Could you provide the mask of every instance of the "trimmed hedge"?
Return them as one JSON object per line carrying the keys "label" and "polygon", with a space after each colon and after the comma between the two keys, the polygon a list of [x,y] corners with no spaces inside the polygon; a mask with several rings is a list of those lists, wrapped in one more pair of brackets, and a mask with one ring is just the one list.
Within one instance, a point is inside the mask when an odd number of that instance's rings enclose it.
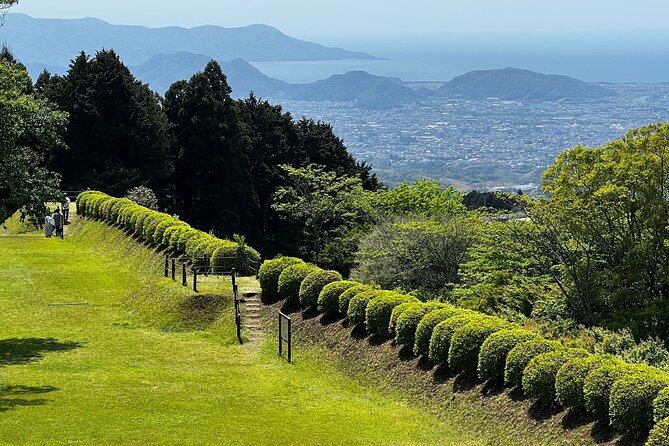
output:
{"label": "trimmed hedge", "polygon": [[586,377],[584,381],[583,390],[584,401],[586,410],[592,415],[601,419],[607,419],[609,416],[609,404],[612,387],[615,381],[630,373],[629,367],[625,364],[614,363],[612,364],[604,364],[590,372]]}
{"label": "trimmed hedge", "polygon": [[541,354],[556,350],[562,348],[561,344],[555,341],[551,341],[541,338],[522,342],[509,351],[507,358],[504,377],[507,384],[514,386],[521,386],[522,384],[524,370],[533,358]]}
{"label": "trimmed hedge", "polygon": [[279,257],[266,261],[259,267],[258,277],[262,291],[263,299],[267,299],[271,300],[279,298],[278,282],[280,274],[288,267],[295,264],[304,264],[303,260],[293,257]]}
{"label": "trimmed hedge", "polygon": [[484,380],[498,380],[503,381],[505,368],[508,354],[516,345],[533,339],[537,339],[539,335],[533,332],[518,328],[511,328],[498,331],[490,335],[483,343],[480,350],[478,361],[478,369],[479,377]]}
{"label": "trimmed hedge", "polygon": [[366,308],[365,324],[368,333],[374,333],[385,336],[389,333],[388,328],[392,310],[397,306],[405,302],[416,301],[415,297],[397,292],[387,291],[380,291],[368,304]]}
{"label": "trimmed hedge", "polygon": [[458,328],[467,324],[479,318],[485,318],[488,316],[473,312],[464,312],[464,313],[454,316],[443,321],[436,325],[433,331],[430,343],[428,357],[435,364],[444,363],[448,361],[448,355],[450,348],[451,340],[454,333]]}
{"label": "trimmed hedge", "polygon": [[318,302],[318,298],[324,286],[330,283],[343,280],[342,276],[339,272],[332,270],[316,270],[306,277],[301,284],[299,292],[299,298],[301,306],[305,308],[317,306]]}
{"label": "trimmed hedge", "polygon": [[653,403],[654,420],[656,423],[669,417],[669,387],[668,387],[661,390],[656,398]]}
{"label": "trimmed hedge", "polygon": [[427,354],[429,350],[430,339],[432,335],[433,331],[437,324],[449,318],[469,310],[465,310],[453,307],[434,310],[426,314],[419,323],[416,329],[414,345],[413,350],[415,355],[420,355]]}
{"label": "trimmed hedge", "polygon": [[415,339],[415,335],[418,325],[425,315],[434,310],[441,308],[445,308],[446,304],[435,302],[426,302],[428,303],[419,302],[416,298],[416,302],[410,305],[398,316],[394,327],[396,344],[413,346]]}
{"label": "trimmed hedge", "polygon": [[339,303],[341,294],[351,288],[360,285],[358,282],[346,280],[335,281],[324,286],[318,297],[318,310],[323,313],[331,315],[340,315]]}
{"label": "trimmed hedge", "polygon": [[603,363],[612,362],[612,358],[601,355],[593,355],[585,357],[576,357],[569,360],[561,367],[556,376],[555,381],[556,398],[559,403],[564,406],[579,409],[585,408],[584,391],[584,383],[586,378],[591,371],[601,366]]}
{"label": "trimmed hedge", "polygon": [[563,365],[571,359],[577,357],[586,357],[590,354],[587,351],[579,349],[561,349],[559,350],[540,354],[532,359],[525,368],[523,372],[522,383],[523,391],[527,397],[538,400],[542,403],[547,404],[553,403],[556,398],[556,377],[558,372]]}
{"label": "trimmed hedge", "polygon": [[661,390],[669,385],[669,376],[659,371],[648,368],[648,370],[640,371],[625,376],[615,381],[611,390],[610,403],[610,413],[611,425],[617,428],[628,432],[643,433],[651,429],[653,425],[653,402]]}
{"label": "trimmed hedge", "polygon": [[241,274],[250,274],[254,271],[249,263],[258,261],[260,257],[257,251],[247,246],[240,250],[238,243],[219,239],[203,232],[193,229],[186,223],[172,216],[145,208],[125,198],[115,198],[98,191],[84,191],[77,198],[77,207],[79,215],[100,220],[111,225],[117,225],[130,232],[136,238],[144,241],[152,247],[161,248],[166,248],[175,255],[206,256],[201,262],[202,266],[213,267],[218,267],[218,259],[212,257],[217,248],[225,248],[225,254],[236,257],[235,261],[228,262],[230,267],[235,266]]}
{"label": "trimmed hedge", "polygon": [[299,303],[299,292],[302,281],[310,274],[318,268],[318,267],[312,264],[304,263],[299,263],[286,267],[279,276],[278,285],[278,291],[280,296],[290,302],[295,304]]}
{"label": "trimmed hedge", "polygon": [[417,302],[408,302],[401,304],[393,309],[389,323],[389,333],[395,333],[396,330],[397,320],[401,314],[405,311],[411,306]]}
{"label": "trimmed hedge", "polygon": [[347,317],[350,301],[353,297],[359,293],[373,289],[371,286],[360,284],[352,287],[341,293],[339,297],[339,313]]}
{"label": "trimmed hedge", "polygon": [[657,423],[650,433],[646,446],[669,446],[669,418],[665,418],[658,422]]}
{"label": "trimmed hedge", "polygon": [[492,334],[503,329],[508,327],[509,323],[493,317],[474,320],[460,327],[455,330],[451,339],[448,356],[448,363],[451,370],[462,372],[469,374],[475,373],[477,369],[480,349],[485,340]]}
{"label": "trimmed hedge", "polygon": [[374,289],[361,292],[352,297],[349,303],[348,311],[347,313],[348,319],[351,325],[360,325],[365,323],[367,305],[371,300],[377,296],[380,290],[372,290]]}

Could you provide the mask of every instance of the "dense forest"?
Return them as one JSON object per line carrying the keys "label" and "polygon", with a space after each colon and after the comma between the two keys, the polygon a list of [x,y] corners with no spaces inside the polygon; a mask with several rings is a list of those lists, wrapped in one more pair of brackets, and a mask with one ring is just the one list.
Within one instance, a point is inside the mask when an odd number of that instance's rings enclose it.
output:
{"label": "dense forest", "polygon": [[471,191],[468,195],[425,179],[391,189],[382,186],[367,163],[355,161],[329,124],[304,118],[297,120],[279,107],[254,96],[234,101],[225,74],[214,60],[188,80],[174,83],[162,98],[136,79],[111,49],[77,56],[63,77],[44,72],[33,86],[24,67],[5,49],[0,61],[0,154],[5,162],[0,165],[0,216],[2,220],[22,206],[39,218],[44,201],[57,198],[60,190],[96,189],[119,197],[139,188],[156,197],[154,206],[219,237],[241,236],[265,256],[294,255],[365,283],[412,293],[420,299],[438,299],[517,321],[532,321],[544,335],[595,351],[618,355],[628,360],[669,368],[669,354],[664,346],[669,339],[669,214],[667,160],[669,153],[669,124],[656,124],[633,131],[620,140],[597,148],[576,147],[562,153],[544,174],[543,197]]}

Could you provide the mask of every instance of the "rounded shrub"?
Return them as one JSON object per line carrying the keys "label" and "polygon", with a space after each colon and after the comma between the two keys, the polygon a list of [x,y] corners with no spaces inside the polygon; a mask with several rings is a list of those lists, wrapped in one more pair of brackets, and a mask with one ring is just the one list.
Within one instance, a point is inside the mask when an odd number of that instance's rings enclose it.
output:
{"label": "rounded shrub", "polygon": [[589,355],[587,351],[579,349],[562,349],[554,351],[540,354],[532,359],[525,368],[523,372],[522,383],[523,391],[527,397],[537,400],[545,404],[553,403],[556,398],[556,376],[561,367],[572,358],[577,357],[585,357]]}
{"label": "rounded shrub", "polygon": [[433,331],[430,341],[429,350],[428,354],[430,359],[434,364],[438,364],[448,362],[448,355],[450,348],[451,339],[456,329],[469,323],[479,318],[486,318],[482,314],[471,311],[460,314],[447,319],[436,325]]}
{"label": "rounded shrub", "polygon": [[142,238],[141,237],[143,233],[144,221],[154,212],[147,209],[143,208],[142,207],[142,211],[138,213],[134,224],[133,235],[138,238]]}
{"label": "rounded shrub", "polygon": [[655,422],[659,422],[664,419],[669,417],[669,387],[668,387],[661,390],[658,395],[655,399],[653,403],[654,419]]}
{"label": "rounded shrub", "polygon": [[316,270],[304,279],[300,287],[299,294],[300,303],[303,308],[307,308],[317,306],[318,302],[318,298],[324,286],[330,283],[343,280],[342,276],[339,272],[332,270]]}
{"label": "rounded shrub", "polygon": [[267,260],[260,266],[258,274],[263,298],[271,301],[279,298],[280,297],[278,288],[279,276],[289,266],[297,264],[305,264],[301,259],[294,257],[278,257],[270,260]]}
{"label": "rounded shrub", "polygon": [[112,224],[117,224],[121,223],[119,220],[120,214],[123,208],[133,203],[132,201],[125,198],[116,199],[109,209],[108,214],[108,221]]}
{"label": "rounded shrub", "polygon": [[318,296],[318,311],[330,315],[336,315],[340,314],[339,307],[339,300],[342,293],[355,286],[360,285],[358,282],[346,280],[339,280],[325,285]]}
{"label": "rounded shrub", "polygon": [[162,241],[161,241],[160,245],[165,247],[172,251],[173,246],[172,245],[172,238],[175,233],[182,229],[189,228],[190,226],[184,222],[179,221],[179,223],[172,225],[167,227],[163,233]]}
{"label": "rounded shrub", "polygon": [[486,339],[492,334],[510,326],[507,322],[495,317],[488,317],[474,320],[456,329],[453,334],[451,339],[448,356],[448,362],[451,370],[472,374],[477,371],[480,348]]}
{"label": "rounded shrub", "polygon": [[624,376],[615,381],[611,389],[610,404],[610,415],[611,425],[626,432],[642,433],[647,431],[653,426],[653,402],[661,390],[669,385],[669,376],[658,370],[643,370]]}
{"label": "rounded shrub", "polygon": [[205,250],[205,256],[209,258],[210,265],[215,272],[231,272],[234,267],[236,274],[244,276],[248,274],[248,268],[245,261],[247,255],[246,250],[247,247],[241,247],[238,243],[228,240],[217,239],[213,244],[209,245]]}
{"label": "rounded shrub", "polygon": [[388,330],[389,322],[393,309],[402,303],[415,300],[415,297],[397,292],[389,291],[380,291],[368,304],[366,308],[366,313],[365,322],[368,333],[374,333],[385,336],[388,335]]}
{"label": "rounded shrub", "polygon": [[347,317],[350,301],[356,294],[372,289],[372,286],[362,284],[351,287],[345,291],[340,294],[339,301],[339,313]]}
{"label": "rounded shrub", "polygon": [[609,405],[611,389],[615,381],[629,373],[629,365],[617,361],[612,363],[606,363],[594,369],[586,376],[583,386],[583,394],[586,411],[595,417],[601,419],[607,419],[609,416]]}
{"label": "rounded shrub", "polygon": [[446,307],[448,305],[438,302],[419,302],[416,298],[416,302],[408,306],[398,317],[395,324],[395,341],[401,345],[413,345],[415,341],[415,335],[418,325],[424,316],[434,310]]}
{"label": "rounded shrub", "polygon": [[366,313],[366,308],[368,303],[379,294],[377,294],[383,290],[376,290],[372,289],[358,293],[350,299],[347,315],[348,319],[351,325],[360,325],[365,323]]}
{"label": "rounded shrub", "polygon": [[538,338],[523,342],[517,345],[508,352],[504,375],[505,383],[514,386],[518,386],[522,385],[523,371],[532,359],[541,354],[557,350],[562,348],[561,343],[554,341],[550,341],[542,338]]}
{"label": "rounded shrub", "polygon": [[584,387],[585,379],[591,371],[599,367],[604,363],[611,360],[611,357],[600,355],[593,355],[584,357],[575,357],[570,359],[561,367],[556,376],[555,381],[556,398],[559,403],[565,407],[580,409],[585,407],[584,392]]}
{"label": "rounded shrub", "polygon": [[293,304],[299,304],[299,292],[302,281],[311,273],[318,268],[315,265],[307,263],[296,263],[284,269],[279,276],[278,287],[279,295]]}
{"label": "rounded shrub", "polygon": [[409,308],[417,303],[417,302],[408,302],[401,304],[393,309],[389,323],[389,332],[394,334],[396,330],[397,320],[401,314]]}
{"label": "rounded shrub", "polygon": [[175,230],[170,240],[168,249],[173,253],[186,254],[186,245],[188,240],[192,237],[196,236],[198,231],[191,227],[182,227]]}
{"label": "rounded shrub", "polygon": [[163,246],[163,239],[165,231],[169,228],[179,225],[184,223],[170,216],[167,216],[157,225],[152,237],[152,241],[155,246]]}
{"label": "rounded shrub", "polygon": [[650,432],[648,440],[645,446],[669,446],[669,418],[666,418],[659,421],[653,428]]}
{"label": "rounded shrub", "polygon": [[415,338],[413,350],[415,355],[421,355],[429,353],[429,344],[432,333],[437,324],[449,318],[462,313],[467,310],[465,310],[453,307],[447,307],[439,309],[432,310],[423,317],[416,328]]}
{"label": "rounded shrub", "polygon": [[153,211],[144,221],[141,235],[142,239],[152,244],[153,242],[153,235],[159,223],[164,220],[167,215],[163,214]]}
{"label": "rounded shrub", "polygon": [[484,380],[496,380],[503,381],[506,362],[508,353],[517,345],[523,342],[539,338],[538,334],[519,328],[510,328],[498,331],[490,335],[483,343],[479,352],[478,365],[478,373],[480,378]]}

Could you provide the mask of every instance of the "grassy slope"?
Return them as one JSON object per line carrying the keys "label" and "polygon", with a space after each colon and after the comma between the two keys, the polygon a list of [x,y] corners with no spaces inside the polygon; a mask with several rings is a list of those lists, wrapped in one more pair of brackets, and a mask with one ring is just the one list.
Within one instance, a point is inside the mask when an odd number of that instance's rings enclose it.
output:
{"label": "grassy slope", "polygon": [[[160,277],[160,257],[128,240],[121,232],[93,222],[68,228],[70,236],[63,241],[34,235],[0,236],[0,438],[0,444],[270,444],[371,445],[434,444],[473,445],[489,443],[475,434],[404,403],[398,396],[355,381],[309,350],[301,352],[294,367],[275,356],[273,343],[235,345],[227,286],[203,283],[203,297],[194,297],[184,288]],[[84,306],[52,306],[48,303],[87,302]]]}

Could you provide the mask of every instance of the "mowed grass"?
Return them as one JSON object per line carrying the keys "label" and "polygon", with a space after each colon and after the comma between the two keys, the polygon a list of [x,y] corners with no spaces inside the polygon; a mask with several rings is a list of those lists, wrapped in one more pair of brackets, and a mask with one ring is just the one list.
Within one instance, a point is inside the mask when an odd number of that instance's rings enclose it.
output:
{"label": "mowed grass", "polygon": [[228,283],[202,283],[202,297],[194,297],[188,290],[160,276],[159,256],[127,240],[120,231],[95,223],[78,222],[65,240],[47,239],[38,235],[0,236],[0,444],[87,444],[197,445],[218,444],[266,445],[475,445],[484,443],[464,427],[451,426],[406,404],[396,395],[381,394],[373,385],[361,385],[310,353],[298,353],[294,366],[277,357],[272,342],[236,345]]}

